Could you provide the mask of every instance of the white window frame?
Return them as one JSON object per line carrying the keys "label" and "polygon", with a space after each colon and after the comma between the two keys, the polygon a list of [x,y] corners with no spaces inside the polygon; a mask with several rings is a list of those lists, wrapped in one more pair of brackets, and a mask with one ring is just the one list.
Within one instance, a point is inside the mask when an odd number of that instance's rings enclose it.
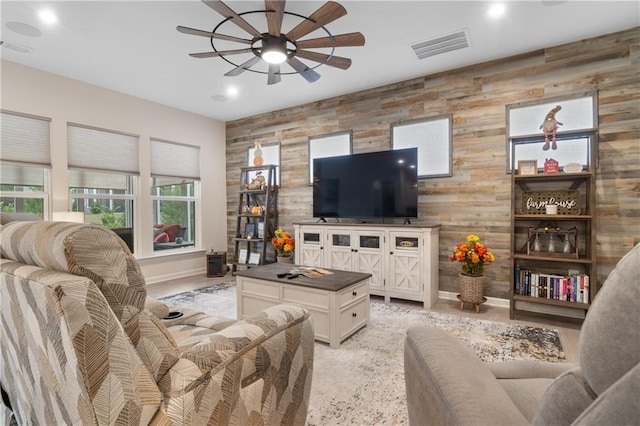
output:
{"label": "white window frame", "polygon": [[[201,250],[202,240],[201,184],[200,171],[200,147],[198,146],[151,137],[150,139],[151,177],[149,183],[152,210],[150,218],[153,222],[154,217],[160,218],[160,202],[167,201],[187,202],[189,207],[193,201],[194,215],[194,224],[195,230],[190,230],[194,246],[188,247],[178,247],[174,249],[154,250],[153,235],[150,241],[150,250],[155,256],[177,254]],[[159,194],[159,190],[155,193],[151,193],[154,187],[154,178],[182,179],[193,183],[193,194],[186,196],[163,196]],[[170,151],[175,148],[175,154],[185,163],[167,164],[157,161],[167,153],[166,149]],[[187,168],[181,167],[192,161],[197,161],[193,168]],[[159,151],[154,151],[155,146]]]}
{"label": "white window frame", "polygon": [[[43,191],[41,192],[4,191],[0,190],[0,198],[10,198],[33,199],[42,199],[43,203],[43,220],[51,220],[50,202],[51,194],[51,173],[49,167],[42,167],[43,171]],[[27,166],[20,164],[11,164],[20,167],[34,167],[32,166]],[[27,184],[22,186],[28,186]]]}
{"label": "white window frame", "polygon": [[[41,199],[43,203],[43,219],[48,220],[51,216],[50,206],[51,194],[51,131],[50,126],[51,118],[0,109],[0,116],[3,122],[2,135],[4,151],[0,157],[0,167],[5,165],[18,167],[39,168],[43,169],[43,192],[0,191],[0,197],[26,199]],[[3,120],[23,120],[27,121],[24,128],[12,126]],[[45,128],[33,131],[32,123],[46,123],[46,135],[39,132]],[[28,141],[25,147],[24,139]]]}

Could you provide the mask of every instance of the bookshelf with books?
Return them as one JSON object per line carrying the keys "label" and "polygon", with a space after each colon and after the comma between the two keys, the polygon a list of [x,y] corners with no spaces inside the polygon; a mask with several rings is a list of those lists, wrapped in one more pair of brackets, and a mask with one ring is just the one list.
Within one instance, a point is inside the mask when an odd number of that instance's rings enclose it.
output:
{"label": "bookshelf with books", "polygon": [[232,262],[231,261],[233,274],[240,268],[248,268],[265,264],[275,262],[275,253],[270,242],[278,225],[278,187],[275,180],[276,165],[264,165],[260,166],[242,167],[241,173],[234,243],[234,250]]}
{"label": "bookshelf with books", "polygon": [[[510,138],[512,149],[512,240],[510,304],[510,318],[514,319],[518,310],[571,318],[583,319],[598,290],[596,270],[595,189],[597,150],[597,131],[592,131],[558,133],[557,140],[558,151],[544,150],[545,137],[541,135]],[[552,158],[560,158],[567,153],[559,152],[563,142],[571,143],[573,147],[584,145],[578,160],[567,163],[567,159],[558,161]],[[542,158],[529,159],[533,152]]]}

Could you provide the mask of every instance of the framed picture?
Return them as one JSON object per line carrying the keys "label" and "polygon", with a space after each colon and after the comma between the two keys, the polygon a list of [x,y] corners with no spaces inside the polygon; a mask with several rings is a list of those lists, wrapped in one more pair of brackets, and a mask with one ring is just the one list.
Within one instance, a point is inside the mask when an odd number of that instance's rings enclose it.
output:
{"label": "framed picture", "polygon": [[252,223],[247,223],[245,226],[245,238],[250,239],[256,238],[256,224]]}
{"label": "framed picture", "polygon": [[391,124],[391,149],[400,149],[417,147],[418,151],[418,178],[428,178],[452,176],[452,149],[451,114],[433,117]]}
{"label": "framed picture", "polygon": [[243,264],[247,262],[247,260],[248,250],[245,248],[243,248],[239,250],[238,258],[237,262]]}
{"label": "framed picture", "polygon": [[309,149],[309,184],[313,184],[313,160],[316,158],[323,158],[344,155],[352,155],[352,131],[348,131],[346,132],[341,132],[309,137],[308,141]]}
{"label": "framed picture", "polygon": [[262,220],[257,223],[257,237],[260,239],[264,238],[264,220],[263,222]]}
{"label": "framed picture", "polygon": [[517,170],[519,175],[534,175],[538,174],[537,164],[537,160],[518,160],[518,168]]}
{"label": "framed picture", "polygon": [[249,259],[248,263],[254,265],[259,265],[260,263],[260,257],[261,257],[260,253],[253,252],[249,254]]}
{"label": "framed picture", "polygon": [[[261,144],[261,148],[264,165],[276,165],[275,178],[275,185],[280,186],[280,142],[274,142],[276,143]],[[248,149],[248,159],[247,166],[254,166],[253,161],[255,154],[255,147],[253,147]],[[248,175],[248,183],[255,177],[257,172],[250,172]],[[263,175],[267,178],[267,177],[263,171]]]}

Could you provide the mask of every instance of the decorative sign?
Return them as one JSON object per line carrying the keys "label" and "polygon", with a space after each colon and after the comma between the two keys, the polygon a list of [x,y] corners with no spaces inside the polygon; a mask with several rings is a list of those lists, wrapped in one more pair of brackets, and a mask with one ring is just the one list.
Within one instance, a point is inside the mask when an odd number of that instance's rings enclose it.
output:
{"label": "decorative sign", "polygon": [[523,192],[522,197],[522,214],[528,214],[541,215],[546,214],[546,205],[557,205],[557,215],[580,215],[580,193],[577,191],[545,191],[543,192]]}
{"label": "decorative sign", "polygon": [[538,171],[537,168],[537,160],[519,160],[518,163],[518,174],[521,175],[536,175]]}
{"label": "decorative sign", "polygon": [[558,174],[559,172],[559,165],[558,161],[557,161],[552,158],[547,158],[544,164],[544,174]]}

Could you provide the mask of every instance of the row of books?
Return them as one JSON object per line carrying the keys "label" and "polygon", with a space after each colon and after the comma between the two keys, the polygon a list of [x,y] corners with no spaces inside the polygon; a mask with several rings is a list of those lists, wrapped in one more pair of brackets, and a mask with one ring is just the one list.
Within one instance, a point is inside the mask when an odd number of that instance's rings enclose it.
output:
{"label": "row of books", "polygon": [[538,271],[526,269],[517,269],[516,274],[515,293],[521,295],[566,301],[570,301],[582,303],[589,303],[589,276],[585,274],[579,274],[570,276],[566,276],[554,274],[542,273]]}

